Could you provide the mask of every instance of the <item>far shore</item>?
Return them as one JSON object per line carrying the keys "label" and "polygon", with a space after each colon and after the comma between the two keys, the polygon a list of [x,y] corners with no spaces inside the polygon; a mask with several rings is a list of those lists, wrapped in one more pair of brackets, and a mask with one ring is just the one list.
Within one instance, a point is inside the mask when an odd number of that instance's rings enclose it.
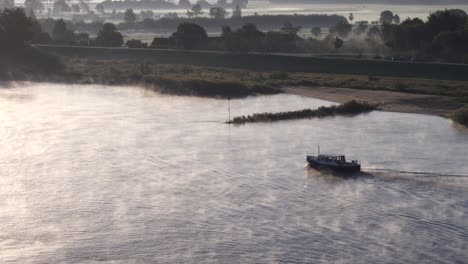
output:
{"label": "far shore", "polygon": [[456,98],[447,96],[420,94],[387,91],[367,90],[363,90],[344,88],[320,87],[308,87],[304,86],[294,87],[283,87],[283,92],[339,103],[344,103],[352,100],[361,101],[373,104],[378,104],[380,109],[384,111],[406,113],[411,113],[442,116],[447,118],[457,109],[464,105],[456,101]]}

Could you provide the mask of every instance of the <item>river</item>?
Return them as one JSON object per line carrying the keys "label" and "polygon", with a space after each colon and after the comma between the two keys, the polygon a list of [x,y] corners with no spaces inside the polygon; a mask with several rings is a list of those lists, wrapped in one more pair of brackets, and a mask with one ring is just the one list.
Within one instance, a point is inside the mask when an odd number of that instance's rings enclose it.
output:
{"label": "river", "polygon": [[[35,84],[16,84],[0,89],[0,263],[9,263],[329,263],[466,263],[468,253],[468,131],[441,117],[399,113],[375,112],[351,118],[340,117],[230,126],[223,123],[228,117],[226,100],[162,95],[135,87],[117,87]],[[232,115],[311,108],[333,103],[292,95],[261,96],[231,101]],[[319,143],[323,152],[339,152],[361,161],[365,172],[348,179],[319,173],[305,166],[304,154],[314,152]]]}

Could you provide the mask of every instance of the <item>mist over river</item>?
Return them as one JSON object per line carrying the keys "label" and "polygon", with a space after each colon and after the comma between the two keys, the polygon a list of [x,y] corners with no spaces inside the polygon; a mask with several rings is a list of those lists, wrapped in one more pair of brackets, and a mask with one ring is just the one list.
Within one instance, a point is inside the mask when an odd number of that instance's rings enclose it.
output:
{"label": "mist over river", "polygon": [[[116,87],[40,84],[7,84],[0,91],[0,263],[347,263],[465,263],[468,259],[468,131],[441,117],[399,113],[375,112],[355,117],[340,117],[230,126],[223,123],[228,117],[226,100],[163,95],[136,87]],[[293,95],[259,96],[231,101],[232,115],[250,114],[255,112],[295,110],[333,104],[329,102]],[[323,152],[343,153],[362,162],[365,172],[348,179],[319,173],[305,166],[305,153],[314,153],[319,143]]]}

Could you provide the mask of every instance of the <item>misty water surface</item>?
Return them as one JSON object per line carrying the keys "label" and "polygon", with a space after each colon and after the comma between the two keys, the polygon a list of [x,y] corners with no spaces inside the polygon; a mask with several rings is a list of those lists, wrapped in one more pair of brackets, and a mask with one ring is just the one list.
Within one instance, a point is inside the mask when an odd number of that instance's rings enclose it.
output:
{"label": "misty water surface", "polygon": [[[352,118],[342,117],[230,126],[222,123],[227,119],[227,102],[223,100],[159,95],[136,87],[67,86],[44,84],[22,84],[0,89],[0,263],[51,263],[56,262],[111,263],[464,263],[468,258],[468,131],[443,118],[431,116],[377,112]],[[362,162],[366,172],[349,179],[321,174],[304,166],[305,153],[313,153],[319,143],[323,152],[340,152]],[[332,103],[291,95],[275,95],[231,101],[233,115],[265,111],[298,110]]]}

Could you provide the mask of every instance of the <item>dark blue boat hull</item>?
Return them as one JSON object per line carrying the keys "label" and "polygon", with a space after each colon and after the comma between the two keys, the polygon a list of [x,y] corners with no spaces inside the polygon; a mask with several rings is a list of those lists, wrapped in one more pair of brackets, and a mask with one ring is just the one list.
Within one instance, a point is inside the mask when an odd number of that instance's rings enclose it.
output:
{"label": "dark blue boat hull", "polygon": [[324,164],[320,163],[313,159],[307,157],[307,161],[309,164],[309,166],[315,169],[320,171],[321,170],[343,173],[351,173],[360,172],[361,168],[361,165],[356,163],[355,164],[341,165],[332,165]]}

